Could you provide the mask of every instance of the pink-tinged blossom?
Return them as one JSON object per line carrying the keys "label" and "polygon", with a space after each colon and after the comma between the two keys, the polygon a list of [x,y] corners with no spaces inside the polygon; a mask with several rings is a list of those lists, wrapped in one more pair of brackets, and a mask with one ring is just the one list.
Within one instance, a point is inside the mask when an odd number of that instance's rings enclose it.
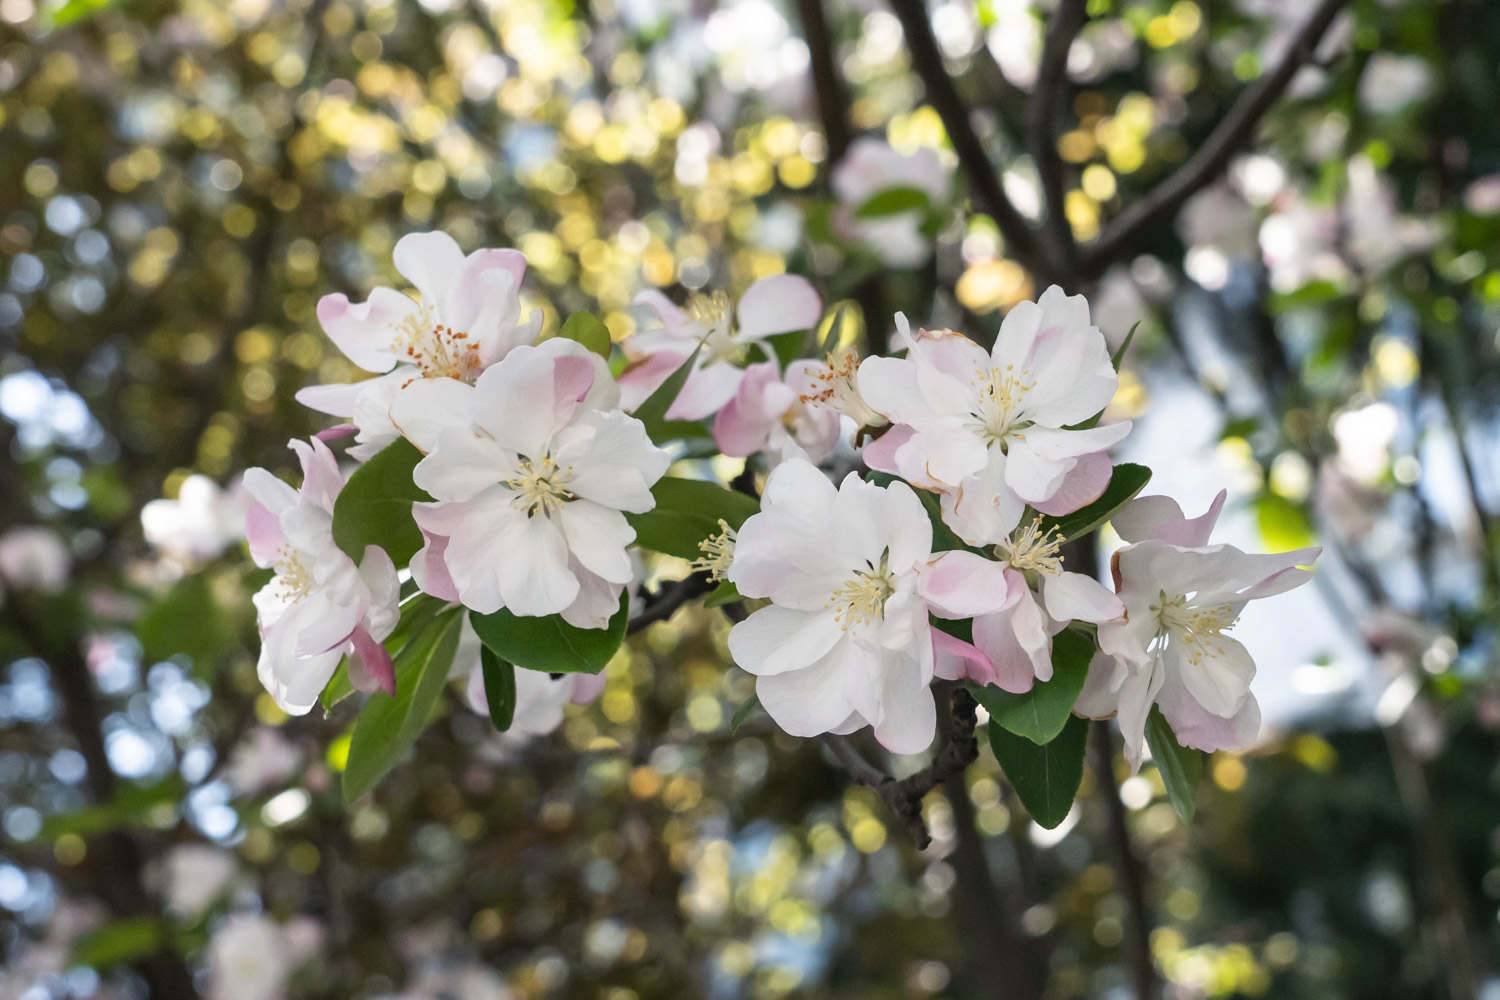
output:
{"label": "pink-tinged blossom", "polygon": [[1000,610],[973,619],[973,644],[983,656],[979,659],[939,655],[939,676],[992,684],[1012,693],[1028,692],[1036,682],[1052,679],[1052,638],[1074,620],[1096,624],[1117,620],[1124,614],[1124,606],[1118,597],[1090,576],[1065,570],[1061,551],[1063,539],[1056,534],[1042,531],[1039,520],[1034,520],[995,548],[998,558],[1005,567],[1007,602]]}
{"label": "pink-tinged blossom", "polygon": [[634,411],[702,345],[690,374],[667,414],[670,419],[701,420],[716,413],[734,398],[746,373],[740,366],[753,346],[768,358],[775,357],[765,339],[778,334],[812,329],[821,318],[821,299],[810,283],[798,276],[780,275],[759,279],[746,290],[735,307],[722,291],[713,295],[696,295],[680,308],[656,290],[643,292],[634,300],[641,328],[621,344],[629,363],[619,379],[621,403],[626,411]]}
{"label": "pink-tinged blossom", "polygon": [[832,172],[832,189],[840,205],[833,223],[841,236],[865,247],[890,268],[913,268],[924,262],[932,253],[933,241],[921,231],[926,214],[918,208],[862,219],[857,212],[872,198],[888,190],[911,189],[923,192],[931,203],[938,204],[949,198],[950,174],[934,149],[922,147],[909,154],[900,153],[884,140],[864,136],[854,142]]}
{"label": "pink-tinged blossom", "polygon": [[1256,668],[1245,646],[1227,634],[1248,601],[1280,594],[1307,581],[1320,549],[1311,548],[1276,554],[1248,554],[1230,545],[1207,543],[1225,498],[1221,492],[1207,513],[1189,520],[1170,498],[1155,496],[1138,499],[1115,515],[1112,524],[1129,544],[1115,554],[1113,564],[1117,592],[1126,609],[1124,618],[1098,625],[1099,648],[1075,710],[1091,718],[1117,714],[1129,761],[1138,768],[1144,750],[1145,728],[1152,705],[1158,705],[1180,744],[1208,751],[1244,748],[1258,735],[1261,712],[1249,687]]}
{"label": "pink-tinged blossom", "polygon": [[602,359],[571,340],[553,339],[536,346],[521,346],[480,378],[453,425],[442,431],[432,452],[417,465],[413,479],[437,501],[414,505],[414,516],[427,541],[412,562],[413,575],[424,591],[486,614],[505,608],[520,616],[560,614],[577,627],[602,628],[618,606],[620,590],[634,578],[628,547],[636,537],[623,514],[648,512],[656,504],[650,490],[671,463],[668,455],[651,443],[642,423],[619,410],[619,391]]}
{"label": "pink-tinged blossom", "polygon": [[837,488],[809,462],[793,459],[779,466],[768,479],[761,509],[740,527],[728,577],[744,595],[772,602],[732,628],[728,645],[737,664],[757,677],[757,695],[770,716],[787,732],[799,736],[852,732],[869,725],[882,744],[895,753],[918,753],[930,744],[935,732],[935,704],[929,686],[934,674],[934,636],[928,614],[957,619],[997,610],[1008,598],[1002,565],[965,551],[932,553],[932,526],[918,497],[900,481],[882,489],[851,474]]}
{"label": "pink-tinged blossom", "polygon": [[252,500],[246,515],[246,531],[251,554],[258,567],[274,569],[275,575],[254,597],[262,640],[258,669],[259,679],[284,711],[298,715],[308,713],[344,655],[350,655],[351,677],[359,687],[395,693],[395,677],[390,657],[380,644],[392,632],[398,620],[399,582],[389,554],[374,545],[367,547],[358,565],[335,544],[332,531],[334,502],[344,483],[335,458],[321,440],[290,442],[301,463],[304,480],[297,490],[262,468],[247,470],[243,483]]}
{"label": "pink-tinged blossom", "polygon": [[816,464],[826,460],[837,447],[842,423],[837,411],[812,399],[819,391],[816,362],[796,361],[789,365],[784,378],[778,374],[777,362],[767,361],[748,366],[735,396],[718,413],[714,422],[714,439],[723,454],[735,457],[748,457],[759,452],[767,452],[773,466],[794,457],[803,458]]}
{"label": "pink-tinged blossom", "polygon": [[357,459],[368,458],[403,434],[425,451],[481,373],[517,346],[534,342],[542,320],[539,311],[522,323],[519,295],[526,268],[524,255],[510,249],[482,249],[465,256],[453,238],[442,232],[408,234],[398,242],[393,253],[396,269],[418,290],[419,299],[389,288],[376,288],[364,303],[351,303],[344,294],[329,294],[318,301],[317,314],[322,328],[353,364],[380,377],[354,383],[316,386],[300,390],[296,399],[313,409],[350,420],[357,429],[356,443],[348,452]]}
{"label": "pink-tinged blossom", "polygon": [[991,352],[964,336],[950,331],[911,331],[898,316],[898,335],[909,351],[904,358],[868,357],[859,368],[859,390],[864,400],[896,425],[865,447],[864,458],[872,468],[897,474],[917,487],[941,491],[943,520],[970,545],[993,544],[1004,540],[1017,525],[1027,504],[1048,514],[1066,513],[1096,500],[1108,484],[1111,466],[1104,452],[1129,433],[1129,421],[1070,430],[1101,412],[1114,395],[1118,380],[1104,337],[1090,321],[1088,302],[1052,286],[1035,302],[1021,302],[1007,314]]}

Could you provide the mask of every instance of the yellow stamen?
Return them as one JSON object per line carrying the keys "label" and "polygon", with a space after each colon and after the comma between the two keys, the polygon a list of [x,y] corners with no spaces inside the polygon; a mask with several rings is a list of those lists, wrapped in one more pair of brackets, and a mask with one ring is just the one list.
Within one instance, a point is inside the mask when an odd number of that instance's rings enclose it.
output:
{"label": "yellow stamen", "polygon": [[576,495],[567,489],[567,483],[571,479],[572,469],[560,469],[549,455],[544,455],[537,461],[524,457],[518,458],[516,475],[504,483],[518,494],[513,502],[516,507],[526,511],[528,517],[534,517],[539,513],[548,518],[559,512],[563,504],[576,499]]}
{"label": "yellow stamen", "polygon": [[703,556],[691,562],[690,567],[694,572],[707,572],[713,582],[721,582],[727,578],[727,573],[733,561],[737,532],[723,519],[718,520],[719,531],[699,542],[698,547]]}

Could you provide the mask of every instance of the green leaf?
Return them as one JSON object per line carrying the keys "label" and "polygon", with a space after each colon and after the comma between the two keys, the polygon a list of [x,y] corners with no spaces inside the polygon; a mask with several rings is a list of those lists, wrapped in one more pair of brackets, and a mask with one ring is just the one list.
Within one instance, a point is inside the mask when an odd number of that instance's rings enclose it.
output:
{"label": "green leaf", "polygon": [[489,647],[481,647],[481,666],[486,697],[491,721],[495,729],[500,732],[506,732],[512,725],[517,698],[515,669],[513,665],[501,659]]}
{"label": "green leaf", "polygon": [[375,694],[365,704],[354,726],[342,782],[343,800],[350,804],[375,787],[384,776],[409,750],[428,723],[446,682],[458,644],[462,619],[455,608],[430,621],[402,651],[395,664],[397,692],[393,698]]}
{"label": "green leaf", "polygon": [[81,936],[73,942],[71,964],[86,965],[99,970],[157,953],[165,946],[168,934],[165,924],[159,918],[142,916],[116,920]]}
{"label": "green leaf", "polygon": [[158,781],[143,785],[125,784],[109,802],[85,807],[71,812],[48,816],[43,821],[37,839],[49,841],[66,834],[90,837],[126,826],[145,822],[149,814],[160,806],[178,804],[186,792],[186,785],[180,775],[173,774]]}
{"label": "green leaf", "polygon": [[876,219],[915,211],[924,212],[928,209],[930,202],[928,194],[919,188],[909,187],[892,187],[881,191],[871,197],[859,206],[855,213],[858,219]]}
{"label": "green leaf", "polygon": [[608,328],[596,316],[588,312],[577,312],[567,318],[557,336],[562,338],[572,340],[581,344],[589,350],[608,361],[611,353],[612,341]]}
{"label": "green leaf", "polygon": [[160,598],[149,606],[136,623],[135,634],[142,647],[143,661],[153,663],[181,654],[190,657],[200,674],[207,674],[220,658],[238,646],[237,630],[231,616],[222,614],[213,593],[209,572],[201,572],[181,578]]}
{"label": "green leaf", "polygon": [[432,499],[412,481],[412,471],[423,456],[417,448],[403,438],[392,443],[355,470],[335,501],[333,524],[334,538],[339,547],[357,563],[362,560],[367,546],[374,545],[384,548],[397,568],[405,566],[423,543],[422,535],[411,515],[412,502]]}
{"label": "green leaf", "polygon": [[1151,471],[1147,467],[1131,463],[1122,463],[1114,466],[1111,479],[1103,494],[1094,502],[1075,512],[1059,517],[1044,517],[1042,523],[1044,530],[1056,529],[1067,541],[1084,536],[1108,520],[1112,514],[1139,494],[1151,478]]}
{"label": "green leaf", "polygon": [[[402,651],[422,627],[447,606],[444,601],[426,594],[417,594],[401,604],[398,625],[383,644],[395,662]],[[356,692],[348,676],[347,657],[340,661],[339,666],[320,696],[320,702],[325,712]]]}
{"label": "green leaf", "polygon": [[520,617],[503,610],[484,615],[470,612],[470,621],[483,644],[501,658],[517,666],[552,673],[578,673],[597,674],[604,668],[622,643],[625,634],[629,607],[628,590],[621,595],[619,608],[605,629],[583,629],[570,625],[559,615],[540,617]]}
{"label": "green leaf", "polygon": [[690,560],[698,559],[703,554],[698,543],[720,531],[719,520],[723,520],[736,530],[750,516],[760,511],[755,498],[712,482],[665,476],[651,489],[657,503],[653,510],[642,514],[626,514],[626,519],[637,532],[636,543],[646,549]]}
{"label": "green leaf", "polygon": [[59,5],[52,8],[50,14],[44,15],[47,25],[52,28],[61,28],[84,21],[117,4],[120,0],[67,0]]}
{"label": "green leaf", "polygon": [[1140,324],[1139,320],[1133,324],[1127,333],[1120,346],[1111,357],[1112,364],[1118,373],[1122,361],[1131,344]]}
{"label": "green leaf", "polygon": [[1063,729],[1071,715],[1073,707],[1087,677],[1089,663],[1094,651],[1093,641],[1081,633],[1066,629],[1054,637],[1052,653],[1053,675],[1049,681],[1035,683],[1031,690],[1023,694],[1013,694],[992,686],[969,685],[969,690],[990,714],[992,722],[1014,734],[1039,745],[1050,743]]}
{"label": "green leaf", "polygon": [[1063,822],[1072,807],[1082,775],[1089,725],[1087,720],[1070,715],[1060,733],[1046,745],[1040,746],[991,723],[988,727],[992,752],[1035,822],[1047,829],[1053,829]]}
{"label": "green leaf", "polygon": [[737,602],[743,599],[734,584],[726,580],[718,584],[718,586],[705,597],[703,607],[710,609],[720,607]]}
{"label": "green leaf", "polygon": [[1316,543],[1316,535],[1310,519],[1303,507],[1277,494],[1266,492],[1255,499],[1254,506],[1257,524],[1262,538],[1269,550],[1277,553],[1310,546]]}
{"label": "green leaf", "polygon": [[666,415],[692,372],[697,357],[703,348],[701,340],[698,345],[679,367],[634,411],[633,415],[643,423],[651,440],[658,445],[677,438],[701,436],[706,432],[701,424],[687,421],[669,420]]}
{"label": "green leaf", "polygon": [[1199,751],[1181,746],[1159,708],[1153,707],[1147,722],[1146,736],[1152,759],[1160,773],[1170,801],[1178,816],[1186,823],[1191,823],[1195,812],[1195,791],[1202,772],[1204,755]]}
{"label": "green leaf", "polygon": [[731,720],[729,730],[731,735],[735,734],[751,716],[762,708],[757,696],[753,695],[737,708]]}

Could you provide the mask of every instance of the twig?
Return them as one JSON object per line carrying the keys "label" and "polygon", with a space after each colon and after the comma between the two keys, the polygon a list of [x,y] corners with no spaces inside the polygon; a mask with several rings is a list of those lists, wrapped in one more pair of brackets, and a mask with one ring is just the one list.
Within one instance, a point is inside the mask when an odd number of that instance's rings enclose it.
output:
{"label": "twig", "polygon": [[1027,108],[1026,123],[1027,143],[1038,171],[1046,205],[1046,218],[1041,229],[1042,239],[1048,243],[1048,251],[1056,260],[1072,262],[1077,249],[1065,212],[1063,166],[1057,147],[1057,127],[1059,108],[1068,90],[1067,65],[1071,47],[1088,18],[1086,0],[1061,0],[1049,24],[1039,65],[1036,85]]}
{"label": "twig", "polygon": [[664,586],[655,593],[646,595],[645,607],[628,623],[627,634],[634,634],[657,622],[667,620],[679,608],[690,601],[709,592],[715,585],[706,573],[695,573],[683,579]]}
{"label": "twig", "polygon": [[1151,922],[1147,900],[1144,869],[1131,838],[1123,803],[1119,796],[1114,769],[1114,747],[1109,722],[1093,722],[1093,767],[1108,817],[1111,837],[1115,845],[1122,889],[1130,915],[1128,950],[1138,1000],[1150,1000],[1157,993],[1157,981],[1150,945]]}
{"label": "twig", "polygon": [[913,65],[923,82],[928,100],[941,118],[979,206],[994,219],[1005,240],[1008,253],[1033,269],[1045,268],[1050,276],[1053,262],[1042,259],[1035,234],[1005,193],[999,177],[974,128],[968,111],[944,65],[942,55],[931,27],[923,0],[890,0],[891,7],[902,25]]}
{"label": "twig", "polygon": [[1300,69],[1312,59],[1325,31],[1348,0],[1323,0],[1300,29],[1276,67],[1243,92],[1193,156],[1141,199],[1132,204],[1106,226],[1100,237],[1085,252],[1082,269],[1086,277],[1095,277],[1131,247],[1145,229],[1158,221],[1169,221],[1188,198],[1218,178],[1238,150],[1250,141],[1260,120],[1280,98]]}

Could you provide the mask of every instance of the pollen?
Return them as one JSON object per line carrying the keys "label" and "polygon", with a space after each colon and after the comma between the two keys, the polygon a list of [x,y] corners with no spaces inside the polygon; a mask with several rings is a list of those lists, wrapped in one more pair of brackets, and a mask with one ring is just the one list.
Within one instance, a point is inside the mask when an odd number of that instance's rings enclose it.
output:
{"label": "pollen", "polygon": [[1024,573],[1030,571],[1048,575],[1056,575],[1062,572],[1063,566],[1060,551],[1065,540],[1056,528],[1042,529],[1042,518],[1036,517],[995,547],[996,555],[1011,567]]}
{"label": "pollen", "polygon": [[1239,613],[1233,605],[1227,604],[1196,606],[1189,603],[1185,595],[1169,596],[1163,592],[1150,610],[1157,618],[1162,635],[1180,641],[1186,648],[1185,662],[1195,667],[1201,665],[1206,658],[1223,655],[1226,650],[1224,633],[1236,624]]}
{"label": "pollen", "polygon": [[289,545],[283,545],[278,551],[273,565],[281,597],[289,603],[302,599],[310,594],[315,584],[315,577],[302,560],[300,554]]}
{"label": "pollen", "polygon": [[459,331],[436,321],[430,309],[425,307],[417,314],[407,315],[398,326],[394,349],[399,359],[417,368],[425,378],[452,378],[472,384],[483,370],[478,347],[467,332]]}
{"label": "pollen", "polygon": [[811,392],[801,395],[803,404],[816,404],[830,407],[855,421],[860,427],[885,425],[888,421],[867,404],[858,390],[857,375],[861,357],[856,351],[848,350],[840,352],[831,352],[826,357],[826,368],[814,374],[815,388]]}
{"label": "pollen", "polygon": [[832,593],[828,606],[833,607],[838,624],[846,631],[883,620],[885,604],[895,592],[895,578],[888,568],[888,551],[882,554],[878,567],[867,563],[867,569],[857,571]]}
{"label": "pollen", "polygon": [[564,504],[577,498],[566,486],[572,476],[572,468],[560,468],[549,455],[544,455],[536,461],[523,456],[518,459],[514,476],[505,482],[506,486],[515,491],[514,506],[525,511],[528,517],[540,515],[550,518],[559,512]]}
{"label": "pollen", "polygon": [[981,434],[992,444],[1002,446],[1031,424],[1024,418],[1024,402],[1027,395],[1035,386],[1035,382],[1027,380],[1025,371],[1017,373],[1014,364],[978,371],[979,389],[975,407],[971,415]]}
{"label": "pollen", "polygon": [[694,572],[706,572],[713,582],[723,582],[727,577],[727,573],[732,563],[737,536],[735,530],[723,519],[718,519],[719,532],[709,536],[698,543],[698,549],[704,554],[689,565]]}

